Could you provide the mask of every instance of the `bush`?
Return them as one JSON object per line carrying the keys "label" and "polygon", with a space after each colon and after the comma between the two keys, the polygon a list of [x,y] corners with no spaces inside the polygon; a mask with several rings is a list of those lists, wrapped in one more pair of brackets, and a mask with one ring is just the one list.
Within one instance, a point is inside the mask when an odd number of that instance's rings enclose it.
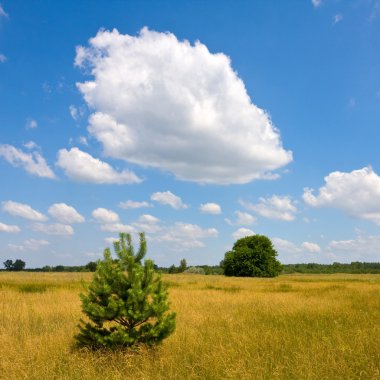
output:
{"label": "bush", "polygon": [[274,277],[281,273],[282,267],[281,263],[276,259],[277,253],[273,247],[271,240],[267,237],[262,235],[254,235],[239,239],[235,243],[232,250],[225,253],[225,257],[221,264],[225,275],[230,276],[255,277]]}
{"label": "bush", "polygon": [[114,242],[114,248],[118,258],[112,259],[110,249],[104,250],[104,259],[98,262],[94,278],[88,289],[88,293],[81,295],[83,312],[87,315],[90,321],[86,322],[82,320],[79,326],[80,331],[76,338],[78,345],[88,347],[92,349],[105,348],[113,349],[133,346],[140,343],[151,345],[158,343],[171,334],[175,328],[175,313],[168,313],[169,306],[167,300],[167,292],[162,283],[160,276],[154,272],[154,265],[152,260],[145,260],[144,265],[140,264],[146,253],[146,243],[144,234],[140,233],[140,248],[137,254],[134,253],[130,235],[121,232],[119,241]]}
{"label": "bush", "polygon": [[185,270],[183,273],[194,274],[200,274],[204,275],[205,274],[205,270],[201,267],[193,267],[195,266],[191,267]]}

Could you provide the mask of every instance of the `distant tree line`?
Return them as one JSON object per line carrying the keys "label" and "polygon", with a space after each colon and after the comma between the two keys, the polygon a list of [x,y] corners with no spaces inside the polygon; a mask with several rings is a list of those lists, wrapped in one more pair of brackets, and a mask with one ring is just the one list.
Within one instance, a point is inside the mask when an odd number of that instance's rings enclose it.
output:
{"label": "distant tree line", "polygon": [[[332,264],[320,264],[314,263],[292,264],[283,264],[282,274],[302,273],[307,274],[326,274],[341,273],[364,274],[380,274],[380,262],[361,262],[341,263],[335,262]],[[16,261],[8,260],[4,261],[4,270],[9,271],[47,272],[95,272],[97,263],[92,261],[82,266],[67,266],[63,265],[51,266],[44,266],[40,268],[25,268],[26,264],[23,260],[17,259]],[[185,259],[182,259],[179,266],[162,267],[154,266],[154,269],[159,272],[172,274],[179,273],[203,273],[207,275],[223,275],[223,268],[218,265],[213,266],[205,265],[200,265],[188,267]]]}
{"label": "distant tree line", "polygon": [[363,274],[380,274],[380,262],[361,262],[341,263],[335,262],[332,264],[319,264],[315,263],[301,264],[291,264],[283,265],[283,274],[299,273],[312,274],[325,274],[340,273]]}

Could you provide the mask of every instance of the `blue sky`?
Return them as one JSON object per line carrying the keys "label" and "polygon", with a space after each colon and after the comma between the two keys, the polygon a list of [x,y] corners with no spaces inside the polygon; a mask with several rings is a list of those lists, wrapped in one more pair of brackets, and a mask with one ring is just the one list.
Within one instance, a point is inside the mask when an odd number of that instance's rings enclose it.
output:
{"label": "blue sky", "polygon": [[79,265],[98,259],[120,230],[132,233],[145,230],[148,240],[148,254],[159,265],[169,266],[184,257],[191,264],[218,264],[237,238],[253,233],[264,234],[272,239],[283,263],[320,262],[380,261],[380,106],[380,0],[313,0],[282,2],[256,1],[67,1],[63,2],[2,0],[0,9],[0,260],[23,258],[29,267],[60,264]]}

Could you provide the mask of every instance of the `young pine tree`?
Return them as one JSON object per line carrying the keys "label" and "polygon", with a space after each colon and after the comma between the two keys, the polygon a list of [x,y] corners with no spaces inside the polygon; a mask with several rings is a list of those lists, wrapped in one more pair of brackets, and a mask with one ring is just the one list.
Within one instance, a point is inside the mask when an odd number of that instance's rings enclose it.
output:
{"label": "young pine tree", "polygon": [[140,249],[135,255],[130,234],[121,233],[119,240],[114,243],[114,248],[118,259],[112,259],[110,249],[104,249],[104,259],[98,262],[95,274],[86,294],[81,295],[83,312],[88,316],[89,322],[81,320],[79,327],[80,331],[76,336],[77,344],[93,349],[104,348],[112,349],[130,347],[141,343],[151,345],[158,343],[171,334],[175,328],[175,313],[168,313],[169,307],[167,300],[167,292],[162,283],[160,276],[155,273],[153,261],[145,259],[144,264],[140,263],[146,253],[146,243],[144,233],[140,234]]}

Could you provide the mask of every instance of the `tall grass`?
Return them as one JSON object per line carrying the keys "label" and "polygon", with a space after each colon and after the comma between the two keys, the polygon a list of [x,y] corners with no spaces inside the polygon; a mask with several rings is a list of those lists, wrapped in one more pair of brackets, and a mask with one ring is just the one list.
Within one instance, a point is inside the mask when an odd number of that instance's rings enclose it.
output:
{"label": "tall grass", "polygon": [[[169,286],[171,308],[177,312],[177,330],[160,346],[153,349],[142,348],[138,353],[78,351],[72,348],[73,338],[81,313],[78,294],[82,288],[81,282],[91,279],[91,274],[76,274],[0,273],[0,379],[7,379],[183,379],[380,379],[380,275],[288,275],[273,279],[226,278],[221,276],[171,275],[163,277]],[[36,289],[44,284],[43,291],[26,291],[22,288]]]}

